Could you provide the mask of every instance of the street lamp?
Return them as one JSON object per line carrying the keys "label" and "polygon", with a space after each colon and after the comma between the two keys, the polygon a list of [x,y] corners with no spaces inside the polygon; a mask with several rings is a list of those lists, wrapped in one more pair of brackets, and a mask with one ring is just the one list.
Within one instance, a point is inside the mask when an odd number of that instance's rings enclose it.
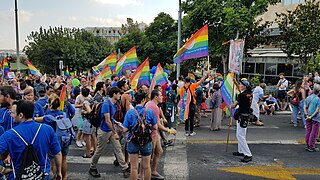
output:
{"label": "street lamp", "polygon": [[[181,5],[181,0],[179,0],[179,4],[178,19],[178,36],[177,49],[177,53],[180,48],[181,46],[180,42],[181,44],[181,18],[182,14]],[[178,80],[180,75],[180,63],[177,63],[177,75],[176,79]]]}
{"label": "street lamp", "polygon": [[15,20],[16,28],[16,44],[17,60],[17,71],[19,75],[20,73],[20,65],[19,50],[19,39],[18,24],[18,11],[17,4],[17,0],[15,0],[15,18],[16,22]]}

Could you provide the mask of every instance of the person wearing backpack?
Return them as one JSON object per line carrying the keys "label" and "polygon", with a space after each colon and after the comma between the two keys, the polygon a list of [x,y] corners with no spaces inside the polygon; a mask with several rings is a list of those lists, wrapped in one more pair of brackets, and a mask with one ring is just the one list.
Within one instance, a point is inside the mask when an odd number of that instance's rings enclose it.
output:
{"label": "person wearing backpack", "polygon": [[304,103],[305,98],[306,100],[306,95],[305,90],[302,86],[302,79],[298,79],[295,84],[295,87],[287,93],[287,94],[291,96],[291,101],[293,112],[293,119],[294,127],[297,127],[297,117],[300,110],[301,114],[303,122],[304,128],[306,128],[305,114],[303,109]]}
{"label": "person wearing backpack", "polygon": [[[144,137],[140,137],[141,133],[135,134],[138,129],[142,127],[142,123],[146,128],[147,126],[153,131],[157,131],[157,120],[154,114],[151,109],[144,108],[144,104],[146,103],[147,95],[144,91],[140,91],[135,94],[135,103],[136,105],[134,109],[129,110],[126,114],[123,125],[123,131],[128,133],[127,138],[128,144],[127,148],[129,155],[131,165],[131,169],[130,180],[134,180],[138,179],[138,169],[139,153],[142,157],[143,170],[140,171],[144,173],[140,175],[140,179],[150,180],[151,178],[150,157],[152,153],[152,138],[150,133]],[[143,139],[142,144],[136,142],[139,142],[138,138]]]}
{"label": "person wearing backpack", "polygon": [[[65,113],[57,109],[60,107],[60,100],[58,95],[56,94],[52,94],[49,98],[49,108],[50,110],[46,112],[46,114],[43,118],[41,122],[49,125],[54,129],[59,141],[61,149],[62,159],[62,178],[63,180],[67,179],[67,156],[69,149],[69,147],[75,135],[73,130],[72,128],[72,124],[70,120]],[[52,157],[50,153],[49,156],[50,160],[51,158],[51,163],[54,164],[54,161],[52,161]],[[56,171],[55,170],[53,165],[53,167],[52,172]],[[37,120],[39,123],[38,119]]]}
{"label": "person wearing backpack", "polygon": [[111,87],[109,93],[109,98],[102,104],[100,113],[101,121],[100,127],[97,132],[97,136],[98,142],[97,149],[93,156],[90,167],[89,172],[90,175],[94,177],[101,177],[100,173],[98,173],[97,166],[100,157],[105,150],[106,147],[109,140],[113,144],[114,148],[114,151],[116,155],[120,165],[122,168],[122,170],[124,178],[128,178],[130,175],[130,169],[128,165],[125,161],[125,159],[123,153],[121,149],[121,145],[119,141],[119,136],[116,131],[114,127],[114,115],[116,111],[116,109],[115,105],[116,101],[120,99],[121,94],[120,93],[120,89],[117,87]]}
{"label": "person wearing backpack", "polygon": [[0,111],[0,124],[4,129],[5,131],[9,130],[17,125],[19,124],[16,122],[14,122],[14,120],[11,116],[11,109],[12,105],[14,102],[17,94],[14,89],[10,86],[4,86],[0,87],[0,102],[1,106]]}
{"label": "person wearing backpack", "polygon": [[[15,122],[19,123],[19,125],[10,130],[6,131],[0,138],[0,159],[3,160],[10,154],[13,170],[9,177],[10,180],[17,179],[21,179],[21,175],[26,175],[25,179],[30,179],[34,176],[41,176],[45,180],[50,180],[50,162],[47,156],[49,152],[54,156],[56,171],[53,172],[57,180],[62,178],[61,169],[61,149],[53,128],[45,124],[40,124],[32,120],[34,108],[34,103],[24,100],[19,100],[12,105],[12,116]],[[32,169],[33,174],[24,169],[34,165],[36,167]]]}
{"label": "person wearing backpack", "polygon": [[169,90],[166,94],[167,97],[166,102],[167,100],[166,105],[165,116],[168,121],[168,127],[171,128],[173,127],[175,119],[175,115],[177,102],[177,87],[179,87],[175,84],[172,84],[170,91]]}

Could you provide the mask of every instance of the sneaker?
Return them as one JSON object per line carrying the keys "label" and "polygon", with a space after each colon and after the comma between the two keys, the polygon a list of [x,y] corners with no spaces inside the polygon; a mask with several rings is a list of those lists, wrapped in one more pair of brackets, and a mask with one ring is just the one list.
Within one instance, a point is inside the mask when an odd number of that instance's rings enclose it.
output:
{"label": "sneaker", "polygon": [[98,173],[97,169],[94,169],[90,168],[89,170],[89,174],[94,177],[101,177],[100,173]]}
{"label": "sneaker", "polygon": [[84,147],[83,146],[82,142],[78,140],[76,142],[76,146],[80,148]]}
{"label": "sneaker", "polygon": [[317,138],[316,141],[319,142],[320,142],[320,138]]}
{"label": "sneaker", "polygon": [[162,180],[165,178],[158,173],[156,175],[152,174],[151,177],[152,180]]}
{"label": "sneaker", "polygon": [[294,127],[297,127],[297,124],[294,124]]}
{"label": "sneaker", "polygon": [[304,129],[306,129],[306,125],[304,125]]}
{"label": "sneaker", "polygon": [[245,156],[243,153],[235,152],[233,152],[233,156]]}
{"label": "sneaker", "polygon": [[305,150],[309,151],[307,150],[309,150],[309,146],[305,146]]}
{"label": "sneaker", "polygon": [[307,149],[307,151],[312,152],[319,152],[319,148],[311,148]]}
{"label": "sneaker", "polygon": [[174,144],[172,140],[167,140],[169,141],[164,142],[164,144],[166,147],[170,146],[174,146],[172,145]]}
{"label": "sneaker", "polygon": [[86,145],[85,141],[83,141],[80,143],[84,146],[86,146]]}
{"label": "sneaker", "polygon": [[120,165],[118,161],[116,160],[114,160],[113,164],[116,168],[117,167]]}
{"label": "sneaker", "polygon": [[189,136],[191,135],[187,132],[186,131],[185,136]]}
{"label": "sneaker", "polygon": [[193,132],[189,135],[192,136],[196,135],[196,132]]}
{"label": "sneaker", "polygon": [[243,162],[247,163],[251,161],[252,161],[252,156],[244,156],[243,160],[242,158],[241,161],[242,162]]}
{"label": "sneaker", "polygon": [[130,167],[126,168],[128,169],[122,170],[123,174],[124,179],[125,178],[129,178],[130,176]]}

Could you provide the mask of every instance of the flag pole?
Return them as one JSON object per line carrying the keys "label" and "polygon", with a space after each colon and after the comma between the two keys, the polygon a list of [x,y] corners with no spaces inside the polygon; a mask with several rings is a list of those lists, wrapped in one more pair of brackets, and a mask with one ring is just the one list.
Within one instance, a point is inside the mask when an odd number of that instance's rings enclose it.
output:
{"label": "flag pole", "polygon": [[208,64],[208,72],[210,67],[209,55],[207,56]]}
{"label": "flag pole", "polygon": [[[228,124],[228,131],[227,138],[226,149],[226,153],[228,150],[228,146],[230,133],[230,129],[232,125],[232,111],[231,104],[229,108],[230,108],[230,116]],[[235,84],[233,81],[232,90],[232,102],[234,97],[234,92]],[[233,74],[233,78],[234,78],[234,74],[232,73]]]}

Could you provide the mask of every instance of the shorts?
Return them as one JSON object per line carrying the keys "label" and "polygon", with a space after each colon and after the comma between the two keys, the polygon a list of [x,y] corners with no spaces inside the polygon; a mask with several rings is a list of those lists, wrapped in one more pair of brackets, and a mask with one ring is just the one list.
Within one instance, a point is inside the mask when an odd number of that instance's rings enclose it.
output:
{"label": "shorts", "polygon": [[83,134],[87,134],[90,135],[94,133],[95,131],[96,133],[96,127],[92,126],[88,119],[84,118],[83,119],[82,130]]}
{"label": "shorts", "polygon": [[278,90],[278,99],[285,99],[286,95],[286,90]]}
{"label": "shorts", "polygon": [[81,115],[80,118],[79,116],[77,122],[78,126],[78,130],[81,131],[82,131],[83,127],[83,119]]}
{"label": "shorts", "polygon": [[143,156],[150,156],[152,153],[152,142],[150,142],[147,144],[143,146],[141,146],[137,145],[132,142],[129,142],[127,148],[128,153],[131,154],[141,154]]}
{"label": "shorts", "polygon": [[[63,146],[65,147],[60,146],[61,148],[61,152],[62,156],[67,156],[69,148],[69,144],[68,146]],[[52,154],[49,150],[48,154],[48,158],[51,159],[55,158],[54,157],[54,155],[52,155]]]}

